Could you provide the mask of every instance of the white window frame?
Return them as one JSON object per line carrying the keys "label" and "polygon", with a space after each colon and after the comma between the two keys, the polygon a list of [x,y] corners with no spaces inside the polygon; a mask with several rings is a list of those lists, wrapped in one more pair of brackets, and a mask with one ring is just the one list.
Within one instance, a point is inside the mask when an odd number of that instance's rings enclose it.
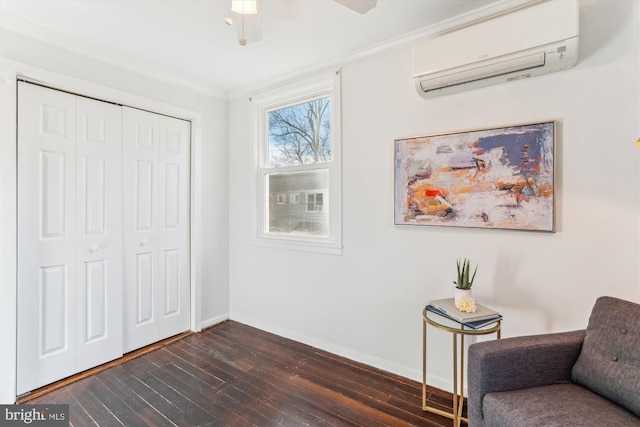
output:
{"label": "white window frame", "polygon": [[[252,108],[254,138],[253,161],[255,177],[252,181],[254,184],[252,210],[252,220],[256,244],[275,248],[315,252],[339,255],[342,253],[341,162],[341,145],[340,70],[269,90],[251,98]],[[269,141],[268,134],[268,113],[274,110],[328,96],[331,97],[332,145],[332,160],[328,162],[291,166],[287,166],[286,169],[269,167],[268,160]],[[323,202],[328,206],[328,218],[329,224],[327,237],[293,233],[274,233],[268,231],[268,198],[266,181],[269,174],[276,173],[279,169],[283,172],[302,172],[327,168],[329,175],[328,189],[329,199]],[[306,192],[301,192],[300,203],[306,203]]]}

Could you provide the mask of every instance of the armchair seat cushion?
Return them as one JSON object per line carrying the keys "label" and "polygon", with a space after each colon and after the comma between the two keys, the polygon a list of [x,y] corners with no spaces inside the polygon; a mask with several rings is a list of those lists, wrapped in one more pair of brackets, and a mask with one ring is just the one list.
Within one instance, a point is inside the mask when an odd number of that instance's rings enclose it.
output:
{"label": "armchair seat cushion", "polygon": [[536,387],[527,389],[488,393],[484,397],[482,404],[484,417],[484,425],[495,427],[541,427],[563,427],[577,425],[584,427],[620,426],[633,427],[640,427],[640,420],[631,413],[618,405],[579,385],[567,383]]}

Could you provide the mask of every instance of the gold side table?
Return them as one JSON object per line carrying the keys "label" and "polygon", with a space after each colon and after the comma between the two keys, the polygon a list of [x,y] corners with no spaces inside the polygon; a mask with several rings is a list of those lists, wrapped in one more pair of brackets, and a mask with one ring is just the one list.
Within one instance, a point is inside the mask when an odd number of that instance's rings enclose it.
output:
{"label": "gold side table", "polygon": [[[454,427],[460,427],[461,420],[468,423],[468,419],[462,416],[464,397],[464,336],[472,336],[485,335],[496,333],[497,339],[500,339],[501,327],[501,319],[497,320],[486,327],[479,329],[474,329],[467,327],[463,324],[430,311],[425,308],[423,311],[423,368],[422,391],[422,407],[423,411],[427,411],[452,419]],[[427,324],[439,329],[451,333],[453,338],[453,409],[451,413],[437,408],[432,407],[427,404],[426,380],[427,360],[426,356],[427,348]],[[448,323],[454,326],[449,326],[443,323]],[[460,373],[458,376],[458,365]],[[458,348],[458,341],[461,343]]]}

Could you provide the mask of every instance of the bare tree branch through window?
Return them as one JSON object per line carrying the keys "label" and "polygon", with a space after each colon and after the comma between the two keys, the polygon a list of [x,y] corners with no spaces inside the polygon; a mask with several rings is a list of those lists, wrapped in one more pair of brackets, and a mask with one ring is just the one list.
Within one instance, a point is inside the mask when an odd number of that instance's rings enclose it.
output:
{"label": "bare tree branch through window", "polygon": [[330,96],[272,111],[269,114],[269,162],[271,167],[275,167],[326,162],[331,160],[331,107]]}

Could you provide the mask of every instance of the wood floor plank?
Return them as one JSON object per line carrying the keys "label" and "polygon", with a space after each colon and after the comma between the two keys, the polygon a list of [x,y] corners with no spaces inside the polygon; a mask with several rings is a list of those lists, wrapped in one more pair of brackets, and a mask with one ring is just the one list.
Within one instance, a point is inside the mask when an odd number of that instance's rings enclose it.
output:
{"label": "wood floor plank", "polygon": [[86,412],[95,423],[100,426],[124,426],[118,419],[98,398],[88,391],[90,383],[95,380],[94,377],[88,377],[80,381],[68,385],[65,388],[82,409]]}
{"label": "wood floor plank", "polygon": [[[270,354],[267,348],[254,341],[254,345],[261,349],[258,360],[248,359],[244,364],[251,365],[256,365],[268,359],[267,368],[276,366],[312,383],[337,390],[341,394],[347,396],[354,402],[366,402],[383,413],[391,408],[388,402],[398,393],[396,388],[388,385],[391,381],[380,381],[385,375],[379,374],[379,370],[372,370],[364,365],[342,364],[330,363],[328,358],[320,357],[310,364],[307,359],[300,360],[298,356],[301,352],[291,351],[292,358],[287,358],[285,353],[279,352]],[[396,402],[401,406],[405,406],[407,410],[413,407],[414,413],[409,412],[405,415],[414,422],[419,422],[421,417],[415,413],[416,404],[415,396],[421,394],[421,387],[413,386],[413,396],[405,395],[406,400],[401,397]],[[251,357],[246,355],[235,353],[233,346],[237,347],[236,342],[232,343],[227,340],[221,340],[217,335],[216,344],[220,349],[227,345],[226,352],[234,354],[236,358]],[[241,334],[233,334],[234,337]]]}
{"label": "wood floor plank", "polygon": [[[238,343],[242,341],[241,334],[234,334],[233,337],[238,337],[238,341],[233,343],[221,339],[217,333],[215,344],[220,349],[224,349],[227,354],[231,353],[235,359],[245,358],[244,365],[259,365],[260,362],[273,357],[267,364],[269,367],[276,366],[286,369],[295,373],[299,376],[306,376],[310,374],[304,370],[310,369],[304,367],[305,361],[294,356],[289,360],[282,354],[276,354],[271,356],[258,343],[254,342],[254,344],[259,350],[259,358],[255,353],[253,360],[251,355],[237,352],[233,347],[238,347]],[[334,376],[334,366],[326,366],[326,369],[319,369],[323,372],[318,374],[312,382],[319,382],[327,384],[327,386],[334,387],[346,378],[353,377],[353,373],[348,370],[341,372]],[[408,405],[412,405],[414,409],[413,413],[407,413],[406,415],[412,422],[420,422],[423,418],[419,411],[416,410],[416,402],[420,402],[415,398],[421,394],[421,385],[413,386],[414,394],[409,401]],[[359,382],[355,383],[351,382],[348,386],[341,386],[341,394],[356,394],[356,399],[360,394],[359,400],[367,400],[376,403],[380,406],[380,402],[376,402],[369,396],[363,395],[362,392],[353,392],[353,390],[359,390],[363,388],[363,383]],[[378,390],[381,385],[376,383],[372,385],[369,391],[371,396],[373,394],[378,394],[382,400],[387,399],[388,395]],[[302,354],[299,352],[291,352],[292,356]],[[302,370],[295,371],[299,364]],[[385,408],[376,408],[384,412]],[[370,424],[376,424],[372,421],[369,421]],[[206,344],[201,341],[200,345]],[[324,408],[326,414],[328,410]],[[250,329],[245,326],[244,329]]]}
{"label": "wood floor plank", "polygon": [[[254,390],[253,395],[266,396],[264,393],[275,387],[279,396],[288,398],[288,406],[293,402],[300,401],[300,399],[294,399],[288,394],[294,392],[299,395],[299,391],[287,384],[282,384],[284,378],[291,376],[291,373],[278,372],[274,373],[268,368],[272,368],[271,362],[267,362],[262,368],[256,368],[257,372],[255,375],[251,374],[252,369],[249,367],[255,367],[257,361],[242,361],[245,353],[237,353],[229,348],[225,347],[219,339],[212,344],[219,350],[222,350],[234,360],[231,366],[225,366],[224,361],[221,366],[214,369],[227,369],[229,375],[233,377],[235,381],[243,383],[240,387],[247,390]],[[306,416],[318,425],[331,425],[344,423],[344,420],[336,417],[319,408],[314,408],[309,406],[309,402],[305,401],[301,406],[302,410],[295,407],[289,409],[307,412]],[[204,340],[194,342],[191,339],[191,343],[197,347],[193,349],[193,353],[204,352],[209,348]]]}
{"label": "wood floor plank", "polygon": [[110,411],[123,425],[128,427],[139,426],[143,426],[147,424],[145,420],[125,402],[121,399],[101,381],[100,377],[96,375],[89,379],[86,389]]}
{"label": "wood floor plank", "polygon": [[235,412],[217,400],[222,391],[223,382],[210,382],[209,376],[203,379],[193,376],[179,366],[186,366],[175,358],[171,358],[168,352],[164,351],[159,351],[149,356],[149,360],[155,364],[164,371],[171,387],[185,396],[192,404],[196,405],[207,413],[210,417],[212,422],[218,422],[218,425],[223,425],[224,420],[241,417],[244,418],[241,413]]}
{"label": "wood floor plank", "polygon": [[[335,377],[348,379],[354,377],[354,371],[364,371],[358,384],[361,387],[366,386],[375,391],[386,390],[391,392],[394,397],[406,393],[405,397],[415,396],[416,391],[421,392],[420,385],[414,382],[413,384],[398,382],[399,377],[393,378],[392,375],[369,367],[361,364],[355,364],[348,360],[325,352],[315,351],[306,351],[304,363],[313,361],[313,366],[317,366],[321,372],[326,367],[328,371],[335,375]],[[281,344],[277,347],[285,346],[289,343],[292,347],[291,352],[295,354],[300,354],[302,349],[301,344],[288,340],[283,341],[277,337],[270,334],[266,334],[259,331],[259,339],[266,337],[275,337],[276,343]],[[282,353],[273,355],[275,359],[282,359]],[[400,399],[403,401],[409,400],[407,399]],[[263,353],[263,357],[267,354]]]}
{"label": "wood floor plank", "polygon": [[112,392],[126,402],[127,406],[139,416],[144,421],[143,425],[166,426],[176,425],[170,421],[143,398],[118,379],[123,377],[122,369],[113,368],[96,375],[99,381]]}
{"label": "wood floor plank", "polygon": [[222,379],[217,377],[211,372],[197,365],[179,357],[168,349],[163,349],[148,355],[151,361],[162,366],[169,367],[173,370],[180,370],[184,376],[195,379],[204,386],[208,388],[214,388],[222,386],[226,382]]}
{"label": "wood floor plank", "polygon": [[[239,376],[243,374],[243,370],[236,368],[228,368],[227,370],[233,371],[229,375],[229,383],[218,390],[215,395],[216,403],[222,405],[227,409],[236,408],[242,408],[242,412],[236,412],[235,416],[241,417],[251,424],[262,425],[267,422],[272,422],[276,419],[282,418],[284,414],[276,408],[272,408],[260,401],[267,398],[256,399],[256,395],[263,395],[262,390],[255,388],[250,382],[244,382],[240,389],[232,384],[243,381]],[[200,361],[207,361],[205,366],[210,368],[212,366],[211,359],[201,358]],[[221,369],[217,366],[216,369]]]}
{"label": "wood floor plank", "polygon": [[81,427],[99,426],[71,395],[67,389],[63,389],[55,393],[51,393],[38,397],[28,402],[31,404],[68,404],[69,408],[70,426]]}
{"label": "wood floor plank", "polygon": [[162,396],[149,387],[141,380],[136,375],[131,373],[126,367],[129,361],[120,367],[120,373],[118,380],[131,390],[131,394],[137,396],[142,399],[156,411],[162,415],[172,425],[180,425],[175,421],[182,419],[183,412],[168,401]]}
{"label": "wood floor plank", "polygon": [[179,342],[167,349],[170,352],[188,362],[206,371],[210,374],[221,380],[225,383],[233,382],[235,378],[234,375],[238,368],[229,369],[230,366],[220,361],[215,355],[200,351],[195,347],[185,342]]}
{"label": "wood floor plank", "polygon": [[[155,407],[158,411],[164,414],[171,413],[176,415],[167,417],[176,424],[181,421],[185,421],[190,425],[210,425],[209,421],[211,418],[203,409],[196,405],[179,391],[172,387],[170,383],[171,379],[165,372],[149,361],[148,357],[139,357],[122,366],[130,372],[153,393],[159,395],[164,401],[158,399]],[[146,393],[143,397],[150,394],[146,389]]]}
{"label": "wood floor plank", "polygon": [[[70,403],[70,424],[74,426],[212,426],[237,427],[294,426],[298,427],[389,426],[421,426],[442,427],[451,425],[452,420],[421,410],[421,384],[234,321],[227,321],[201,332],[189,335],[147,353],[45,394],[25,403]],[[451,411],[451,395],[429,388],[430,403]]]}

